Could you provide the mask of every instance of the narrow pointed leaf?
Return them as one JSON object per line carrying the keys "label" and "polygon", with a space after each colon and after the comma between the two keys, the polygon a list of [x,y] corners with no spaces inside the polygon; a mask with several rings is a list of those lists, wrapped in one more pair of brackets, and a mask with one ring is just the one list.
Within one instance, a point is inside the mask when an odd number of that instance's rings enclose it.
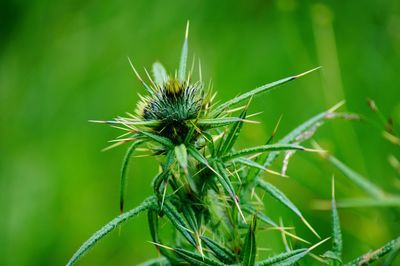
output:
{"label": "narrow pointed leaf", "polygon": [[303,249],[299,249],[293,250],[273,256],[256,264],[258,266],[289,266],[294,264],[295,263],[307,254],[308,250],[305,248],[301,248]]}
{"label": "narrow pointed leaf", "polygon": [[172,142],[167,138],[148,132],[144,131],[139,132],[144,135],[150,139],[161,144],[165,146],[165,147],[172,148],[174,147]]}
{"label": "narrow pointed leaf", "polygon": [[311,226],[304,217],[300,211],[286,196],[286,195],[277,188],[270,183],[259,179],[258,182],[258,186],[268,193],[274,198],[277,200],[297,215],[310,230],[311,231],[319,238],[320,238],[318,234]]}
{"label": "narrow pointed leaf", "polygon": [[247,100],[252,97],[261,93],[268,92],[277,87],[283,84],[296,79],[304,74],[307,74],[319,68],[315,68],[302,74],[285,78],[279,80],[274,82],[269,83],[254,89],[250,91],[240,95],[222,104],[216,108],[215,113],[218,114],[229,107]]}
{"label": "narrow pointed leaf", "polygon": [[189,231],[189,226],[180,215],[174,206],[168,201],[166,201],[165,204],[164,209],[163,209],[168,218],[174,226],[188,241],[193,247],[197,247],[197,245],[196,241],[194,237]]}
{"label": "narrow pointed leaf", "polygon": [[[235,143],[239,135],[241,129],[243,125],[243,121],[241,120],[234,123],[228,132],[219,151],[218,150],[218,155],[220,156],[231,150],[231,149]],[[245,119],[247,110],[246,109],[240,114],[239,118],[241,119]]]}
{"label": "narrow pointed leaf", "polygon": [[[307,134],[307,132],[313,132],[322,125],[327,120],[337,118],[345,118],[349,115],[345,113],[335,113],[336,109],[340,107],[343,103],[339,103],[328,110],[318,114],[309,119],[297,127],[284,137],[278,141],[278,144],[287,144],[295,142],[299,142],[297,137],[304,135],[312,136],[312,134]],[[270,166],[274,160],[279,154],[279,152],[273,152],[268,155],[263,164],[266,167]],[[307,140],[306,138],[301,141]]]}
{"label": "narrow pointed leaf", "polygon": [[187,261],[190,265],[205,266],[223,266],[226,265],[216,260],[209,257],[200,255],[196,253],[180,248],[177,248],[173,250],[183,259]]}
{"label": "narrow pointed leaf", "polygon": [[167,72],[161,63],[156,62],[156,63],[153,64],[152,68],[154,79],[156,84],[161,87],[167,82],[168,78]]}
{"label": "narrow pointed leaf", "polygon": [[232,251],[213,240],[207,237],[203,236],[201,238],[202,240],[206,245],[220,261],[226,264],[231,264],[235,262],[236,258],[235,254]]}
{"label": "narrow pointed leaf", "polygon": [[133,152],[135,151],[136,147],[143,143],[143,140],[139,140],[135,142],[128,148],[128,149],[123,160],[122,169],[121,167],[120,186],[120,212],[122,213],[124,209],[124,205],[126,189],[127,185],[127,172],[129,164],[130,159]]}
{"label": "narrow pointed leaf", "polygon": [[263,145],[250,148],[244,149],[234,152],[232,152],[226,155],[221,158],[223,160],[231,160],[239,157],[246,156],[258,153],[267,152],[289,150],[307,150],[305,147],[297,145],[291,144],[274,144],[272,145]]}
{"label": "narrow pointed leaf", "polygon": [[238,117],[223,117],[223,118],[203,119],[199,119],[196,124],[199,126],[209,128],[216,128],[234,124],[238,122],[242,122],[244,121],[242,118]]}
{"label": "narrow pointed leaf", "polygon": [[276,224],[273,220],[263,213],[259,211],[258,211],[252,207],[247,205],[246,205],[242,207],[244,211],[253,215],[256,215],[258,219],[265,223],[266,223],[274,227],[278,227],[277,222]]}
{"label": "narrow pointed leaf", "polygon": [[246,236],[245,241],[243,248],[243,253],[242,266],[251,266],[255,265],[256,249],[257,249],[256,244],[255,229],[256,231],[256,223],[257,219],[254,215]]}
{"label": "narrow pointed leaf", "polygon": [[85,241],[72,257],[67,264],[67,266],[73,265],[78,259],[84,255],[101,239],[114,229],[120,224],[134,217],[140,213],[146,210],[155,204],[155,197],[151,196],[143,201],[139,206],[128,211],[118,216],[112,220],[104,226],[94,234],[86,241]]}

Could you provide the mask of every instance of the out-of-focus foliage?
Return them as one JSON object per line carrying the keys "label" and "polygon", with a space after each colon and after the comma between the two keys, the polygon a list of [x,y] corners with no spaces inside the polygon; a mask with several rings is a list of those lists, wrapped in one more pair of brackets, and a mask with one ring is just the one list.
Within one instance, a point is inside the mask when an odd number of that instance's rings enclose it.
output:
{"label": "out-of-focus foliage", "polygon": [[[132,57],[137,65],[150,67],[152,62],[159,59],[170,69],[176,66],[186,20],[190,18],[192,36],[190,42],[192,49],[202,61],[204,79],[212,79],[219,98],[225,100],[257,86],[320,65],[324,66],[321,73],[285,86],[269,95],[255,99],[250,111],[264,111],[258,118],[263,124],[250,127],[244,126],[239,141],[245,147],[257,145],[268,138],[278,119],[284,114],[276,137],[281,137],[295,126],[346,98],[346,109],[373,118],[365,100],[367,96],[374,99],[384,114],[400,122],[399,70],[400,66],[400,3],[396,1],[310,1],[281,0],[277,1],[131,1],[96,2],[92,1],[3,1],[0,5],[0,183],[0,265],[64,265],[82,241],[119,212],[119,170],[125,149],[117,149],[103,153],[99,151],[119,132],[86,122],[90,119],[107,119],[133,110],[138,99],[137,92],[144,92],[134,77],[126,58]],[[388,154],[400,158],[399,149],[381,138],[380,133],[372,124],[359,122],[333,121],[319,131],[316,140],[333,155],[386,191],[394,193],[400,189],[399,173],[388,163]],[[314,154],[304,154],[293,157],[287,173],[291,180],[274,177],[267,177],[292,199],[323,237],[331,234],[330,212],[313,210],[313,199],[330,199],[330,172],[335,173],[336,199],[360,196],[364,193],[327,162]],[[343,238],[343,260],[347,261],[382,245],[400,233],[398,225],[400,218],[399,208],[370,208],[339,209]],[[80,265],[114,265],[138,263],[156,255],[154,247],[145,241],[151,239],[145,216],[140,216],[132,223],[127,223],[96,246]],[[151,193],[151,178],[158,171],[148,158],[135,158],[130,168],[126,204],[129,210]],[[266,196],[267,215],[278,218],[284,213],[287,227],[297,223],[296,217]],[[270,243],[281,243],[278,232],[275,236],[259,234],[257,243]],[[313,237],[307,228],[299,226],[296,233],[307,239]],[[287,217],[292,217],[293,223],[289,225]]]}

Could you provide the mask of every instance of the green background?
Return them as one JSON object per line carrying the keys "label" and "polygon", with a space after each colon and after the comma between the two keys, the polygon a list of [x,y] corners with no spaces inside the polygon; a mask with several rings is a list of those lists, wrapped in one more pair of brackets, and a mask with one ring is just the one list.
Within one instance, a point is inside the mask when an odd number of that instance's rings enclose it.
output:
{"label": "green background", "polygon": [[[88,119],[107,119],[133,111],[138,98],[137,93],[145,93],[133,75],[126,57],[131,57],[138,69],[149,68],[155,60],[160,60],[172,72],[177,67],[186,21],[190,20],[190,52],[201,58],[205,80],[211,79],[221,101],[263,84],[322,65],[323,69],[299,80],[285,85],[271,94],[258,97],[253,101],[252,112],[263,111],[257,118],[263,124],[246,126],[240,139],[241,147],[265,143],[279,117],[283,115],[278,137],[313,115],[345,99],[345,109],[374,118],[366,103],[366,97],[374,98],[385,114],[400,122],[400,1],[299,1],[295,0],[261,1],[34,1],[19,1],[1,1],[0,8],[0,257],[0,265],[64,265],[84,240],[118,214],[119,170],[126,146],[106,152],[99,152],[120,131],[101,125],[88,123]],[[380,132],[367,123],[340,121],[331,121],[316,134],[315,139],[325,148],[387,191],[400,192],[400,179],[386,161],[389,154],[399,155],[399,150],[381,138]],[[290,179],[265,176],[284,191],[304,212],[306,216],[323,237],[330,235],[329,212],[312,209],[316,200],[330,198],[330,176],[335,173],[338,199],[366,195],[315,154],[298,154],[291,161],[288,172]],[[400,234],[400,211],[395,208],[359,208],[340,210],[344,235],[344,259],[348,260],[378,246]],[[104,238],[78,265],[132,265],[158,255],[151,243],[146,223],[146,216],[142,215]],[[130,209],[151,193],[150,182],[158,167],[152,158],[135,158],[130,174],[127,204]],[[317,241],[298,219],[266,196],[267,213],[275,219],[283,216],[285,224],[296,226],[298,234],[312,242]],[[274,249],[259,252],[264,256],[283,249],[277,232],[260,233],[259,247]]]}

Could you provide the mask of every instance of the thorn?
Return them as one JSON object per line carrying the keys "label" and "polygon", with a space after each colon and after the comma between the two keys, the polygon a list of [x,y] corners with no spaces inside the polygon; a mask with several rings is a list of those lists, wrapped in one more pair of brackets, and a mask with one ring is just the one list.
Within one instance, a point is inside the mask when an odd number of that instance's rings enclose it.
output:
{"label": "thorn", "polygon": [[143,80],[140,76],[136,69],[135,68],[130,58],[128,57],[127,56],[130,65],[135,74],[137,78],[142,84],[146,90],[150,93],[154,92],[150,89],[150,88]]}
{"label": "thorn", "polygon": [[320,66],[318,67],[317,67],[302,73],[294,76],[292,77],[295,79],[299,78],[308,74],[312,72],[321,68],[323,67]]}
{"label": "thorn", "polygon": [[302,215],[301,218],[301,219],[306,226],[310,229],[310,232],[311,230],[313,234],[314,233],[320,240],[321,238],[320,236],[315,230]]}
{"label": "thorn", "polygon": [[310,248],[309,247],[307,251],[309,252],[314,249],[318,246],[329,240],[331,237],[329,237],[317,243],[311,247]]}

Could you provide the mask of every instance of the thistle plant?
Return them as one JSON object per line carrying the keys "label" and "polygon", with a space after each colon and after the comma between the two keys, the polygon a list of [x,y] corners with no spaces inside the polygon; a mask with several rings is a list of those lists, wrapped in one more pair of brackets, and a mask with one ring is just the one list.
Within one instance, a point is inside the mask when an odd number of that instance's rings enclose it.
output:
{"label": "thistle plant", "polygon": [[[141,265],[292,265],[298,262],[316,247],[329,239],[323,240],[292,201],[281,191],[265,179],[264,173],[275,175],[284,175],[290,158],[298,151],[305,152],[322,152],[318,149],[307,148],[301,144],[310,138],[318,127],[328,120],[336,118],[355,118],[351,114],[336,112],[341,103],[317,115],[296,128],[279,141],[274,142],[275,130],[267,141],[258,146],[242,149],[234,148],[244,123],[256,123],[252,118],[255,114],[248,114],[248,109],[253,97],[268,92],[281,85],[310,73],[317,68],[258,87],[220,104],[215,101],[216,95],[212,90],[211,85],[203,82],[200,63],[193,62],[188,68],[188,24],[187,26],[178,69],[172,74],[167,72],[160,63],[155,63],[152,68],[152,78],[146,69],[147,82],[143,79],[130,61],[132,69],[146,91],[146,95],[140,97],[135,113],[107,121],[93,121],[109,124],[123,131],[122,135],[116,138],[110,148],[125,144],[130,144],[123,161],[120,180],[120,215],[108,223],[85,242],[72,257],[67,265],[72,265],[102,238],[122,223],[143,212],[147,212],[149,227],[153,244],[161,256]],[[148,152],[159,161],[159,170],[152,182],[153,194],[144,200],[138,207],[124,211],[127,171],[132,155],[139,150]],[[263,213],[264,205],[260,193],[267,193],[295,214],[314,235],[316,240],[313,244],[296,235],[292,228],[286,228]],[[266,227],[274,228],[282,233],[286,250],[266,258],[257,255],[257,231]],[[312,255],[316,260],[328,263],[341,263],[341,237],[339,219],[333,197],[332,203],[333,217],[332,249],[323,256]],[[159,227],[161,221],[170,223],[176,236],[172,239],[164,239]],[[271,165],[280,155],[283,160],[283,169],[279,172],[272,170]],[[293,241],[303,248],[293,249],[289,243]],[[196,76],[194,68],[198,68]]]}

